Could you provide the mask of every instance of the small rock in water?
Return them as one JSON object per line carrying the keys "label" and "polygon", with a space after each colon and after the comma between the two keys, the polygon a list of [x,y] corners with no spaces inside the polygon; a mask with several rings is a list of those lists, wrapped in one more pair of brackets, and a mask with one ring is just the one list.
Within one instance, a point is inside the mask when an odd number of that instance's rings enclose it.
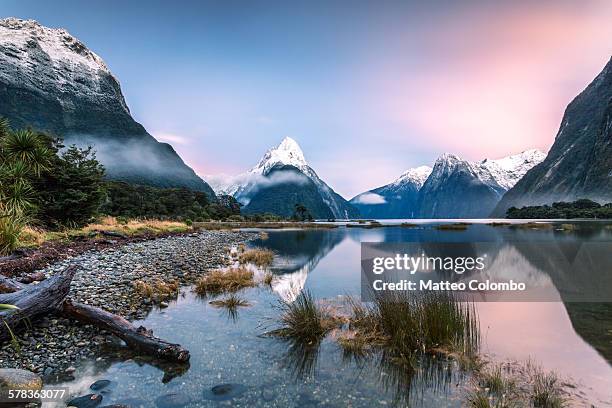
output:
{"label": "small rock in water", "polygon": [[166,302],[162,302],[164,301],[160,302],[159,307],[162,308],[166,308],[170,305]]}
{"label": "small rock in water", "polygon": [[179,393],[170,393],[161,396],[156,399],[155,403],[158,408],[181,408],[191,403],[191,398],[185,394]]}
{"label": "small rock in water", "polygon": [[204,391],[204,398],[210,400],[220,401],[232,399],[243,393],[247,390],[246,386],[239,384],[234,384],[228,383],[214,386],[209,390]]}
{"label": "small rock in water", "polygon": [[102,390],[103,389],[107,387],[111,384],[111,381],[109,380],[98,380],[91,384],[90,389],[96,391]]}
{"label": "small rock in water", "polygon": [[83,408],[92,408],[96,407],[101,403],[103,398],[102,395],[96,394],[89,394],[84,396],[78,397],[73,399],[66,404],[70,407]]}

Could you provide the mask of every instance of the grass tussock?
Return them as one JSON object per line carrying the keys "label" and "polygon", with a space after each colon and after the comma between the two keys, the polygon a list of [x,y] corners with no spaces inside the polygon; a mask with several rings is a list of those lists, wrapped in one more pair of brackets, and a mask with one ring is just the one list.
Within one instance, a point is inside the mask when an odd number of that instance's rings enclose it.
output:
{"label": "grass tussock", "polygon": [[[408,294],[404,293],[386,293],[375,297],[374,302],[367,306],[352,300],[352,315],[349,321],[349,328],[355,332],[351,347],[356,347],[360,344],[365,344],[369,347],[380,347],[392,354],[399,360],[411,361],[415,353],[423,353],[470,356],[475,355],[479,345],[479,324],[473,305],[458,302],[451,294],[439,293]],[[343,339],[343,347],[347,347],[347,341]]]}
{"label": "grass tussock", "polygon": [[237,294],[232,294],[227,297],[223,299],[215,300],[208,302],[212,305],[216,307],[231,309],[235,310],[239,307],[245,307],[251,305],[247,301],[241,298]]}
{"label": "grass tussock", "polygon": [[486,367],[474,372],[476,387],[466,395],[465,400],[467,406],[473,408],[507,408],[522,407],[545,408],[562,408],[570,406],[564,395],[563,385],[554,372],[545,372],[528,362],[526,365],[516,366],[499,364]]}
{"label": "grass tussock", "polygon": [[554,372],[545,373],[539,370],[533,374],[531,397],[530,397],[532,405],[536,408],[562,408],[567,406],[567,402],[563,396],[561,384],[557,376]]}
{"label": "grass tussock", "polygon": [[235,292],[241,289],[255,286],[254,276],[253,272],[244,267],[237,267],[224,270],[214,270],[198,279],[195,284],[195,292],[203,296],[211,295],[213,296],[229,292]]}
{"label": "grass tussock", "polygon": [[267,232],[263,231],[262,230],[259,234],[259,240],[260,238],[263,242],[263,240],[267,240],[269,238],[269,234]]}
{"label": "grass tussock", "polygon": [[253,264],[259,267],[263,267],[271,265],[273,261],[274,257],[274,252],[270,250],[264,249],[251,249],[243,252],[239,254],[238,258],[239,264]]}
{"label": "grass tussock", "polygon": [[1,213],[2,205],[0,205],[0,255],[9,255],[13,250],[19,246],[19,240],[25,224],[25,219],[19,215],[15,214]]}
{"label": "grass tussock", "polygon": [[469,226],[473,224],[470,223],[460,222],[456,223],[448,224],[441,224],[434,227],[438,230],[443,230],[462,231],[468,229]]}
{"label": "grass tussock", "polygon": [[166,281],[156,280],[152,282],[147,282],[142,280],[136,280],[133,284],[134,289],[137,294],[145,298],[159,301],[174,298],[178,293],[180,285],[179,285],[178,281],[174,280]]}
{"label": "grass tussock", "polygon": [[296,341],[305,344],[311,344],[316,343],[322,339],[327,333],[341,324],[340,319],[336,317],[328,310],[323,306],[319,305],[309,291],[303,291],[298,296],[294,302],[282,302],[279,307],[281,311],[280,316],[279,328],[268,332],[268,334]]}

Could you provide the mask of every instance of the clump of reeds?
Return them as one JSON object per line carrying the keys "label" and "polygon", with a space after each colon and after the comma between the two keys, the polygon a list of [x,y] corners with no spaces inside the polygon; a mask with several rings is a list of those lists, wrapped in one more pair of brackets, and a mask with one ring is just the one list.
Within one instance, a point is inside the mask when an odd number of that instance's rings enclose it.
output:
{"label": "clump of reeds", "polygon": [[274,252],[270,250],[264,249],[250,249],[243,252],[239,254],[238,259],[240,264],[245,264],[250,263],[260,267],[268,266],[272,264],[274,257]]}
{"label": "clump of reeds", "polygon": [[280,316],[279,328],[268,332],[268,334],[296,341],[304,344],[315,343],[321,340],[327,333],[340,324],[340,320],[332,315],[326,308],[318,304],[312,295],[309,291],[302,291],[293,302],[281,302],[279,307],[281,311]]}
{"label": "clump of reeds", "polygon": [[208,302],[212,305],[216,307],[222,307],[235,310],[239,307],[244,307],[249,306],[249,303],[235,294],[232,294],[227,297],[223,299],[215,300]]}
{"label": "clump of reeds", "polygon": [[396,359],[409,361],[415,352],[452,354],[461,350],[464,355],[474,355],[479,345],[479,324],[473,305],[458,302],[452,294],[429,292],[414,294],[395,292],[376,295],[372,304],[367,306],[353,301],[353,310],[349,325],[351,329],[356,331],[354,338],[360,339],[356,342],[365,342],[373,346],[381,347],[395,355]]}
{"label": "clump of reeds", "polygon": [[500,364],[480,369],[474,371],[476,383],[476,388],[467,395],[465,401],[468,406],[474,408],[484,407],[509,408],[529,406],[535,408],[562,408],[568,406],[568,402],[564,395],[563,386],[554,372],[544,372],[538,367],[528,363],[511,370],[510,366],[506,369]]}
{"label": "clump of reeds", "polygon": [[179,283],[175,280],[166,281],[158,280],[151,282],[140,280],[136,280],[133,284],[134,289],[140,296],[154,300],[164,300],[177,296],[179,289]]}
{"label": "clump of reeds", "polygon": [[244,267],[238,267],[225,270],[214,270],[198,279],[195,284],[195,292],[201,295],[216,295],[228,292],[234,292],[247,287],[251,287],[255,286],[254,276],[253,272]]}
{"label": "clump of reeds", "polygon": [[267,232],[263,231],[262,230],[259,234],[259,238],[262,240],[267,240],[269,238],[269,234]]}
{"label": "clump of reeds", "polygon": [[557,376],[554,372],[545,373],[538,369],[533,375],[531,395],[530,398],[533,407],[538,408],[560,408],[565,407],[567,403],[562,393],[562,388],[559,380]]}

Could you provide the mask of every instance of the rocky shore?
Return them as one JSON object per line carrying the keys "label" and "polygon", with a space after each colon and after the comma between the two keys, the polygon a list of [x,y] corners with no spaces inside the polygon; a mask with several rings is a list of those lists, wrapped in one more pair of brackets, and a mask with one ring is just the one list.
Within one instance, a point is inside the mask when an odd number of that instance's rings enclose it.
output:
{"label": "rocky shore", "polygon": [[[71,265],[77,265],[79,269],[71,287],[69,298],[79,302],[93,305],[123,316],[130,320],[142,319],[152,308],[165,306],[136,293],[132,284],[136,281],[175,280],[186,286],[199,276],[210,270],[228,263],[228,248],[256,237],[254,233],[223,231],[203,231],[196,233],[178,235],[89,251],[53,264],[40,271],[49,277]],[[9,343],[0,347],[0,366],[26,369],[39,374],[45,379],[68,379],[83,360],[101,358],[105,349],[120,341],[113,335],[90,326],[56,316],[47,316],[31,323],[31,329],[18,334],[19,346]]]}

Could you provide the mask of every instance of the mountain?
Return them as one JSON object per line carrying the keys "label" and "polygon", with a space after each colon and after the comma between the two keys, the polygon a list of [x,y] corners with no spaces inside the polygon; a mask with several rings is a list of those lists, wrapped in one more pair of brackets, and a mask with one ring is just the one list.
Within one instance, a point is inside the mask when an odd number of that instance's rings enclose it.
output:
{"label": "mountain", "polygon": [[513,186],[527,171],[544,159],[545,154],[537,150],[529,150],[518,154],[495,160],[486,159],[480,162],[472,162],[463,160],[453,154],[444,154],[437,159],[432,171],[420,190],[418,206],[420,218],[480,218],[487,217],[495,207],[507,190]]}
{"label": "mountain", "polygon": [[419,212],[418,205],[419,195],[419,191],[433,169],[427,166],[421,166],[416,168],[412,168],[403,173],[400,177],[391,183],[360,194],[351,199],[350,203],[357,207],[363,218],[415,218]]}
{"label": "mountain", "polygon": [[549,204],[558,201],[574,201],[581,198],[586,198],[603,203],[612,201],[612,57],[603,70],[567,107],[553,145],[544,161],[528,172],[513,188],[509,190],[495,209],[494,215],[503,216],[508,208],[535,205]]}
{"label": "mountain", "polygon": [[185,164],[169,144],[157,142],[144,128],[132,118],[118,82],[101,58],[65,30],[47,28],[32,20],[6,18],[0,20],[0,115],[9,119],[13,127],[18,128],[29,126],[63,137],[67,144],[93,145],[101,162],[105,165],[108,177],[138,184],[145,184],[161,187],[186,187],[213,195],[212,189]]}
{"label": "mountain", "polygon": [[295,205],[299,203],[306,206],[314,218],[354,218],[359,216],[358,210],[330,188],[307,163],[301,149],[295,140],[286,136],[279,145],[267,151],[258,164],[247,172],[234,177],[210,176],[206,177],[218,194],[228,194],[233,196],[244,205],[243,209],[244,213],[259,213],[268,212],[284,216],[293,216]]}

